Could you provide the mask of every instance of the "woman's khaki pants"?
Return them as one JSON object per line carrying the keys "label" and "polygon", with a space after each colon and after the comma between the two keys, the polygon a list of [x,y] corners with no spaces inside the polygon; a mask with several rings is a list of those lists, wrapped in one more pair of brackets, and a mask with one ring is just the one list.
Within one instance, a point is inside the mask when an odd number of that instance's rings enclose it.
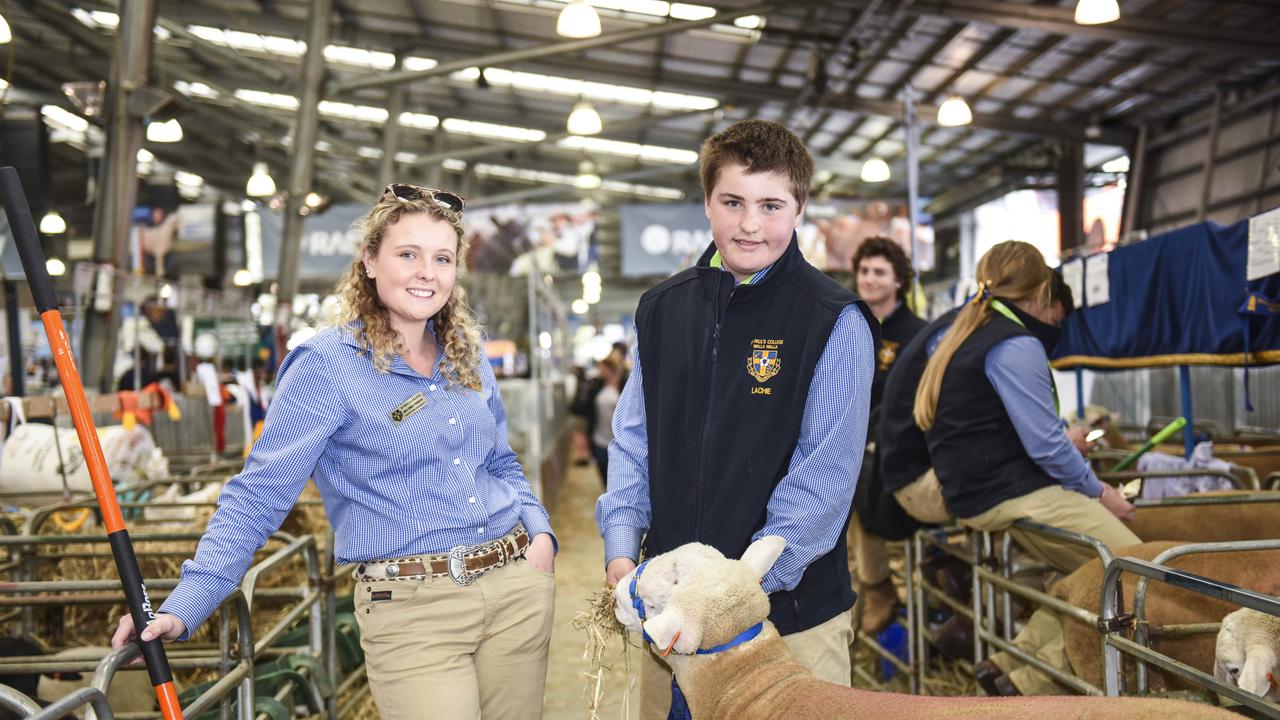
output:
{"label": "woman's khaki pants", "polygon": [[555,576],[533,568],[524,558],[484,574],[466,586],[459,586],[449,577],[356,583],[355,607],[372,695],[384,720],[476,720],[537,720],[541,718],[554,609]]}

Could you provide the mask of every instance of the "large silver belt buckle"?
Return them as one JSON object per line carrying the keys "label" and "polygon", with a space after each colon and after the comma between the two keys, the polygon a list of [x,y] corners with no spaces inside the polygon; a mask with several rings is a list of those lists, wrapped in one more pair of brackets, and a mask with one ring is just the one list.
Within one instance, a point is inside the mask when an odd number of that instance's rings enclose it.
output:
{"label": "large silver belt buckle", "polygon": [[468,574],[466,567],[466,552],[469,548],[463,545],[453,547],[449,552],[448,561],[449,573],[456,584],[460,586],[465,586],[473,582],[474,576]]}

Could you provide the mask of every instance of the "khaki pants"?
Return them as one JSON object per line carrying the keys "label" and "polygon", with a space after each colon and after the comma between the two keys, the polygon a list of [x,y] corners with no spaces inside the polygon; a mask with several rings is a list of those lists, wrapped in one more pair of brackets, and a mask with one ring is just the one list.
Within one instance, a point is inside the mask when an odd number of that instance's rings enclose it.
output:
{"label": "khaki pants", "polygon": [[[1139,543],[1140,539],[1096,500],[1055,485],[1004,502],[977,516],[961,520],[962,524],[980,530],[998,531],[1007,528],[1016,520],[1022,518],[1091,536],[1100,540],[1112,550]],[[1070,667],[1066,658],[1060,617],[1044,608],[1035,611],[1026,626],[1014,640],[1015,646],[1056,668],[1069,671]],[[1052,541],[1037,535],[1010,530],[1011,535],[1022,547],[1065,573],[1071,572],[1098,555],[1094,551],[1080,546]],[[1001,651],[991,657],[1023,695],[1067,694],[1067,690],[1042,673]]]}
{"label": "khaki pants", "polygon": [[[537,720],[541,718],[554,607],[555,579],[522,559],[484,574],[468,586],[457,586],[450,577],[356,583],[355,607],[372,695],[384,720],[418,720],[432,718],[455,720]],[[375,593],[390,591],[391,598],[374,600]]]}
{"label": "khaki pants", "polygon": [[[855,511],[850,523],[849,542],[851,553],[856,565],[857,578],[863,587],[880,584],[890,577],[887,541],[867,532],[862,526]],[[916,480],[895,492],[894,497],[906,513],[918,521],[929,524],[940,524],[949,521],[950,515],[943,500],[940,484],[931,467]]]}
{"label": "khaki pants", "polygon": [[[830,620],[812,628],[782,638],[793,658],[820,679],[848,687],[851,683],[851,667],[849,649],[853,636],[850,612],[842,612]],[[670,710],[672,673],[666,664],[646,643],[646,650],[639,655],[640,720],[666,720]]]}
{"label": "khaki pants", "polygon": [[[1013,644],[1021,650],[1035,657],[1056,669],[1071,673],[1071,667],[1065,651],[1065,645],[1060,616],[1048,609],[1040,608],[1035,611],[1022,631],[1015,637]],[[1073,694],[1067,688],[1058,684],[1047,675],[1004,652],[999,652],[991,656],[991,660],[1004,671],[1017,689],[1024,695],[1058,695]]]}
{"label": "khaki pants", "polygon": [[[963,525],[979,530],[998,531],[1008,528],[1014,521],[1024,518],[1044,524],[1094,537],[1113,549],[1140,543],[1140,539],[1120,520],[1113,515],[1097,500],[1055,485],[1003,502],[991,509],[974,517],[960,519]],[[1045,538],[1013,529],[1009,532],[1019,544],[1033,554],[1065,573],[1070,573],[1088,561],[1097,557],[1097,553],[1089,548]]]}

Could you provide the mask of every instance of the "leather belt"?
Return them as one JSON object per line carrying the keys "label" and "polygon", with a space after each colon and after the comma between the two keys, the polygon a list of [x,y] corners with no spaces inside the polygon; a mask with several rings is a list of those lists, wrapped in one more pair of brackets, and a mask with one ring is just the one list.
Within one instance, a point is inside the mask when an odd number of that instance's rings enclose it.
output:
{"label": "leather belt", "polygon": [[447,553],[424,556],[361,562],[355,569],[354,576],[359,581],[373,582],[411,579],[429,576],[433,578],[448,576],[459,586],[466,586],[483,574],[523,556],[529,542],[529,535],[520,523],[513,530],[502,538],[482,544],[472,546],[460,545],[453,548]]}

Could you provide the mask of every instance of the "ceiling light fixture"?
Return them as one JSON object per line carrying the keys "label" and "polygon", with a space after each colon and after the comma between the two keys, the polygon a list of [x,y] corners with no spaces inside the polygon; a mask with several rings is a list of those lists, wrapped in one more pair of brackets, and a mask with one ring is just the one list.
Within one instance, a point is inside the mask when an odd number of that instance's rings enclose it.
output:
{"label": "ceiling light fixture", "polygon": [[63,217],[55,210],[50,209],[42,218],[39,225],[39,230],[42,234],[49,235],[56,235],[65,233],[67,229],[66,223]]}
{"label": "ceiling light fixture", "polygon": [[1079,0],[1076,6],[1074,17],[1075,23],[1083,25],[1095,25],[1113,22],[1121,18],[1117,0]]}
{"label": "ceiling light fixture", "polygon": [[937,115],[937,125],[944,127],[956,127],[971,124],[973,119],[972,112],[966,101],[960,95],[952,95],[939,107]]}
{"label": "ceiling light fixture", "polygon": [[874,157],[864,162],[859,176],[864,183],[876,183],[888,181],[891,177],[890,168],[882,158]]}
{"label": "ceiling light fixture", "polygon": [[567,120],[566,126],[569,133],[576,135],[596,135],[602,132],[602,118],[589,102],[581,101],[575,105]]}
{"label": "ceiling light fixture", "polygon": [[251,197],[265,197],[276,194],[276,185],[269,173],[267,162],[255,162],[253,169],[253,173],[246,183],[245,192]]}
{"label": "ceiling light fixture", "polygon": [[147,141],[159,143],[173,143],[180,142],[183,138],[183,131],[178,119],[174,118],[166,121],[152,121],[147,125],[146,136]]}
{"label": "ceiling light fixture", "polygon": [[561,10],[557,20],[556,31],[559,36],[569,38],[587,38],[599,36],[601,32],[601,25],[598,13],[586,0],[573,0]]}

